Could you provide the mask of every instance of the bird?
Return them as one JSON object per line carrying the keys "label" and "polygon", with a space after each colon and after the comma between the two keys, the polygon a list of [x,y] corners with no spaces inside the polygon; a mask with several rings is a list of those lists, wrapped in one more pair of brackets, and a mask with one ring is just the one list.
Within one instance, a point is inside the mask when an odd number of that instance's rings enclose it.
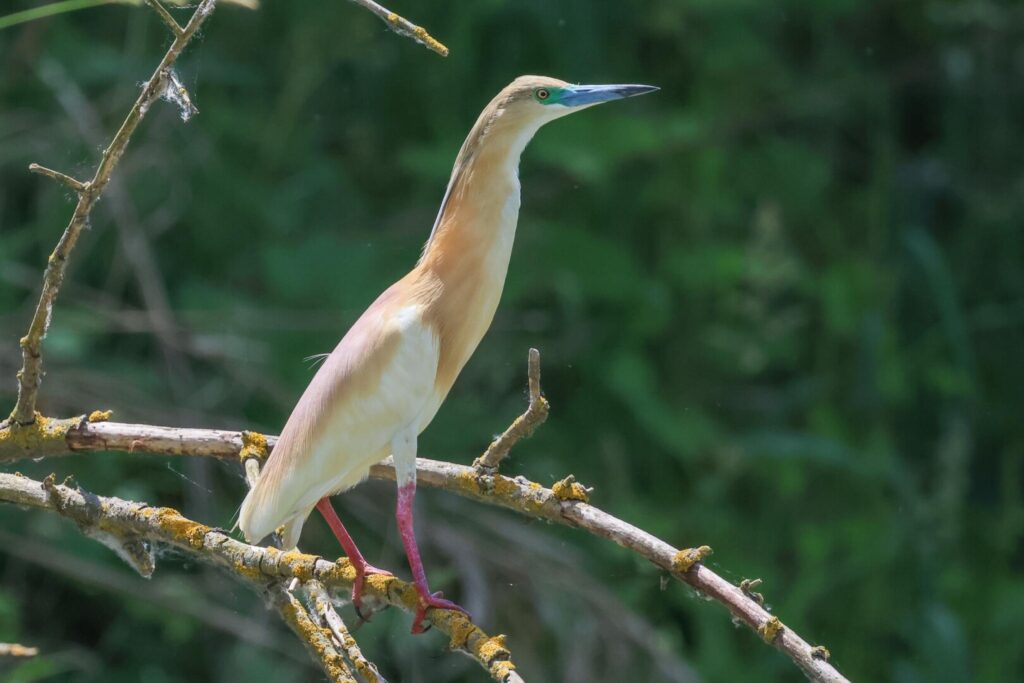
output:
{"label": "bird", "polygon": [[520,208],[519,159],[541,125],[601,103],[651,93],[659,88],[646,85],[574,85],[548,76],[519,76],[497,94],[482,111],[460,149],[430,235],[413,269],[381,294],[356,321],[319,368],[292,411],[260,475],[240,506],[238,525],[248,542],[257,542],[283,526],[280,543],[285,550],[296,547],[305,521],[315,508],[321,513],[357,573],[351,598],[358,611],[366,574],[391,574],[367,563],[333,508],[329,497],[356,486],[368,476],[371,465],[393,455],[397,485],[396,522],[419,597],[412,633],[422,633],[427,608],[466,611],[429,588],[414,531],[413,504],[416,487],[417,438],[432,421],[456,379],[492,323],[506,279]]}

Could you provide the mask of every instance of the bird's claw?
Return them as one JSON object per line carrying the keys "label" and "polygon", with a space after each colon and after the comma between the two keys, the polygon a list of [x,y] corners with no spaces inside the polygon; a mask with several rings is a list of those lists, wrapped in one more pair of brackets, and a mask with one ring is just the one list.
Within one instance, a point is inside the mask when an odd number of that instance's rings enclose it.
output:
{"label": "bird's claw", "polygon": [[413,634],[420,634],[426,632],[430,627],[429,623],[425,628],[423,624],[426,618],[426,610],[432,608],[443,609],[457,611],[469,617],[469,613],[463,608],[457,604],[442,597],[442,592],[437,592],[432,594],[427,594],[421,593],[418,607],[415,613],[413,622],[412,631]]}
{"label": "bird's claw", "polygon": [[394,576],[390,571],[377,568],[368,564],[356,568],[356,577],[353,583],[352,594],[352,603],[360,620],[365,622],[370,620],[362,615],[362,596],[364,585],[364,579],[367,574],[372,574],[388,576]]}

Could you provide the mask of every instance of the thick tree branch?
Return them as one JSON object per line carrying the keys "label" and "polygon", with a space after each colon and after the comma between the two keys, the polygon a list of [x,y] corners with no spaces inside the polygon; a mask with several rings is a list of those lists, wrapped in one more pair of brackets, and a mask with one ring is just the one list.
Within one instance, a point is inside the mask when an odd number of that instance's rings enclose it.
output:
{"label": "thick tree branch", "polygon": [[[848,681],[824,658],[823,649],[814,648],[760,605],[756,599],[699,562],[711,550],[706,547],[679,549],[587,503],[587,489],[568,477],[549,489],[521,477],[483,474],[471,467],[421,458],[417,460],[417,475],[420,485],[443,489],[474,500],[512,510],[529,517],[576,527],[630,549],[722,605],[736,618],[793,660],[813,681],[840,683]],[[75,418],[68,420],[43,420],[41,428],[13,426],[0,430],[0,462],[44,455],[68,454],[79,451],[124,450],[140,453],[201,456],[237,459],[243,444],[243,433],[237,432],[134,425]],[[395,474],[389,459],[371,468],[371,478],[394,480]],[[272,449],[276,437],[267,436],[267,446]]]}
{"label": "thick tree branch", "polygon": [[[55,512],[72,520],[90,536],[100,538],[123,557],[129,545],[143,541],[149,546],[160,544],[171,547],[195,560],[217,566],[261,591],[270,591],[272,601],[286,611],[294,609],[290,601],[285,605],[281,596],[274,596],[275,586],[286,585],[294,578],[301,585],[314,579],[330,591],[348,595],[355,578],[355,570],[345,557],[333,562],[297,551],[283,552],[274,548],[262,548],[239,542],[223,531],[188,519],[173,509],[152,507],[144,503],[97,495],[69,486],[37,481],[17,474],[0,473],[0,501]],[[490,637],[460,612],[429,608],[425,617],[432,627],[448,636],[450,648],[465,651],[483,666],[496,682],[514,683],[519,681],[503,636]],[[365,599],[415,612],[420,599],[414,586],[392,576],[372,575],[367,577],[364,586]],[[301,615],[295,615],[297,625],[304,627]]]}
{"label": "thick tree branch", "polygon": [[87,225],[94,206],[103,193],[134,132],[152,104],[164,94],[172,67],[182,52],[213,11],[216,0],[202,0],[192,15],[188,23],[176,36],[129,112],[121,126],[103,153],[94,175],[90,181],[83,183],[58,172],[36,166],[30,168],[68,184],[78,192],[78,201],[69,223],[48,260],[41,295],[27,333],[20,341],[22,352],[22,368],[18,373],[18,399],[9,421],[23,425],[32,423],[35,418],[36,399],[42,376],[42,344],[49,326],[52,308],[62,285],[68,261],[83,228]]}

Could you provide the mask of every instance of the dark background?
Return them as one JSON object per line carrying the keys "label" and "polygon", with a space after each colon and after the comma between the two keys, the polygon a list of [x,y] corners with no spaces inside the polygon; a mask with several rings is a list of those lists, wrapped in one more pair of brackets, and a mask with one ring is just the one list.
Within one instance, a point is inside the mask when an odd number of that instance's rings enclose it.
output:
{"label": "dark background", "polygon": [[[588,111],[543,128],[522,158],[523,208],[505,295],[494,325],[421,442],[421,454],[468,464],[525,405],[525,352],[539,347],[552,417],[534,438],[519,445],[504,469],[549,485],[570,472],[592,487],[594,503],[678,546],[712,545],[711,566],[731,581],[759,577],[772,610],[810,641],[828,645],[839,668],[857,681],[1007,681],[1024,672],[1024,391],[1024,169],[1024,6],[1018,3],[706,0],[642,3],[537,0],[409,3],[391,6],[436,34],[452,51],[447,60],[387,31],[375,17],[342,0],[264,1],[257,12],[223,4],[178,64],[200,114],[185,125],[168,102],[150,111],[77,249],[47,343],[40,410],[62,416],[111,407],[120,421],[278,431],[312,372],[304,357],[329,350],[375,295],[412,266],[427,235],[462,137],[493,94],[520,73],[540,73],[582,83],[637,82],[660,85],[661,93]],[[553,681],[804,680],[790,662],[728,616],[627,551],[580,534],[423,489],[419,501],[421,541],[432,585],[469,608],[487,630],[504,633],[527,679]],[[314,681],[318,676],[299,644],[253,594],[219,573],[166,553],[152,582],[137,578],[107,550],[55,515],[0,508],[0,640],[38,645],[45,654],[3,674],[11,681]],[[72,210],[70,191],[25,171],[31,161],[86,177],[170,40],[151,10],[110,5],[0,30],[0,403],[13,406],[18,345],[37,299],[42,268]],[[206,523],[228,526],[245,490],[237,464],[116,454],[17,464],[28,475],[73,474],[86,489],[175,507]],[[382,613],[357,633],[367,654],[391,681],[483,681],[476,664],[443,651],[443,636],[409,637],[409,616]],[[393,486],[371,481],[337,502],[370,561],[409,576],[391,517]],[[302,537],[305,550],[334,556],[337,547],[317,518]]]}

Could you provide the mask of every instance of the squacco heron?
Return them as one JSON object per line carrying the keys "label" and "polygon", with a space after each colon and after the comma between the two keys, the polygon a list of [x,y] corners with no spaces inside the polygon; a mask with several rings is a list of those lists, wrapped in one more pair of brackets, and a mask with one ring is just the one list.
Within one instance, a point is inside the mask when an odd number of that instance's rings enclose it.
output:
{"label": "squacco heron", "polygon": [[644,85],[574,85],[549,77],[521,76],[502,90],[483,110],[459,151],[441,206],[421,256],[412,271],[382,293],[358,319],[316,373],[291,414],[263,471],[241,506],[238,524],[249,542],[258,541],[283,525],[283,547],[295,548],[305,521],[315,507],[323,515],[357,572],[352,599],[358,610],[364,577],[369,573],[388,573],[367,564],[328,499],[366,479],[370,466],[392,454],[397,475],[397,524],[420,599],[412,630],[420,633],[427,608],[462,609],[429,589],[414,532],[413,514],[418,436],[429,424],[491,323],[504,286],[520,208],[519,160],[523,150],[542,124],[603,102],[649,93],[658,88]]}

